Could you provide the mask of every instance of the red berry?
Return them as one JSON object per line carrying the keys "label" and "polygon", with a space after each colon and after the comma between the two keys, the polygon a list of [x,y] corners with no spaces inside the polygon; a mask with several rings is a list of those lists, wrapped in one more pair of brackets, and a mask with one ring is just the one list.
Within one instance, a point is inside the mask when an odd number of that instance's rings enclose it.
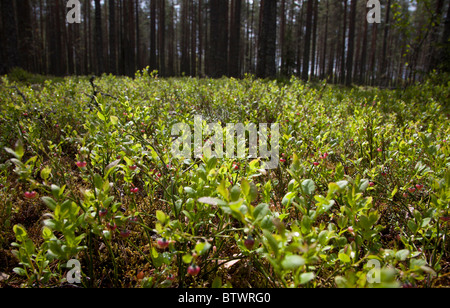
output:
{"label": "red berry", "polygon": [[164,238],[160,238],[162,239],[158,239],[157,244],[160,249],[164,249],[168,247],[169,245],[169,241],[168,241]]}
{"label": "red berry", "polygon": [[409,192],[412,193],[416,190],[414,187],[410,187],[412,188],[409,188]]}
{"label": "red berry", "polygon": [[195,265],[190,265],[187,270],[189,275],[196,276],[198,275],[200,271],[200,267],[199,266],[194,264]]}
{"label": "red berry", "polygon": [[369,186],[372,187],[375,185],[373,182],[369,182]]}
{"label": "red berry", "polygon": [[145,275],[143,271],[142,271],[138,273],[136,277],[137,277],[138,280],[142,280],[143,279]]}
{"label": "red berry", "polygon": [[114,222],[112,223],[107,223],[107,228],[112,231],[116,230],[117,226]]}
{"label": "red berry", "polygon": [[244,242],[245,247],[249,250],[252,250],[253,247],[255,242],[252,236],[250,234],[247,239]]}
{"label": "red berry", "polygon": [[120,236],[123,238],[127,238],[129,237],[131,233],[130,230],[123,230],[120,232]]}
{"label": "red berry", "polygon": [[137,169],[137,166],[135,165],[131,166],[129,166],[129,169],[133,171]]}
{"label": "red berry", "polygon": [[85,168],[87,166],[87,162],[83,161],[84,162],[77,162],[76,165],[80,168]]}
{"label": "red berry", "polygon": [[416,184],[416,186],[417,190],[421,190],[423,187],[424,186],[420,184]]}
{"label": "red berry", "polygon": [[317,162],[313,162],[313,165],[316,166],[320,165],[321,164]]}
{"label": "red berry", "polygon": [[133,188],[131,188],[130,191],[132,193],[138,193],[139,192],[139,188],[135,187]]}
{"label": "red berry", "polygon": [[284,163],[285,161],[286,163],[286,159],[282,158],[281,157],[280,162]]}
{"label": "red berry", "polygon": [[377,149],[378,152],[382,152],[382,149],[380,148]]}
{"label": "red berry", "polygon": [[106,216],[108,212],[108,210],[103,208],[99,210],[99,216],[102,217]]}
{"label": "red berry", "polygon": [[24,193],[24,197],[27,199],[35,199],[37,195],[38,194],[34,191],[30,192],[26,192]]}

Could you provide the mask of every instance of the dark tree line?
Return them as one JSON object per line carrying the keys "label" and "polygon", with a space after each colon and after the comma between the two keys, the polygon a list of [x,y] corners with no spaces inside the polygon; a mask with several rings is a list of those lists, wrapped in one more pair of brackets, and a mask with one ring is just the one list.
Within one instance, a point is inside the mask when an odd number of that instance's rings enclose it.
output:
{"label": "dark tree line", "polygon": [[380,23],[368,23],[366,16],[369,11],[367,1],[347,0],[91,0],[81,0],[81,23],[67,24],[66,17],[68,10],[66,0],[1,0],[0,31],[1,55],[0,73],[4,74],[14,67],[20,67],[30,72],[57,75],[80,75],[108,73],[133,76],[135,72],[148,66],[150,71],[157,70],[160,76],[200,76],[219,77],[223,76],[242,77],[246,74],[253,74],[261,78],[295,75],[305,80],[324,79],[337,83],[394,86],[419,80],[427,73],[435,69],[449,71],[450,0],[381,0]]}

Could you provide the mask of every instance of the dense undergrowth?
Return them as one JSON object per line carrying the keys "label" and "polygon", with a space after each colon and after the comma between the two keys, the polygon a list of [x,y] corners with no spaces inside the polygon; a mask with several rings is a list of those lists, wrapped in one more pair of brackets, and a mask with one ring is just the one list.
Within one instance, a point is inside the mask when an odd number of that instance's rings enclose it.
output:
{"label": "dense undergrowth", "polygon": [[[258,80],[251,77],[243,79],[161,79],[146,73],[137,73],[136,79],[108,76],[93,80],[85,77],[73,77],[33,83],[18,82],[2,77],[0,95],[0,285],[38,287],[67,286],[100,287],[433,287],[449,286],[449,266],[450,138],[449,113],[450,89],[447,83],[433,80],[404,89],[346,88],[323,84],[306,84],[296,79],[283,82]],[[186,123],[194,129],[194,115],[202,115],[204,123],[280,123],[280,163],[276,170],[262,170],[258,159],[197,158],[171,159],[171,128],[177,123]],[[81,284],[66,282],[71,270],[69,260],[78,260],[81,266]]]}

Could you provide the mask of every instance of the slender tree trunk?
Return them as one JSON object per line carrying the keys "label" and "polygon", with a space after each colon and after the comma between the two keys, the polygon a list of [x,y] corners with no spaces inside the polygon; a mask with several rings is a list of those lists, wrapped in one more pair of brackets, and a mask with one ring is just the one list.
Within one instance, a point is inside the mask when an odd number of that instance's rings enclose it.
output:
{"label": "slender tree trunk", "polygon": [[197,66],[197,25],[196,16],[195,12],[196,12],[195,2],[194,2],[190,4],[190,12],[191,26],[190,24],[191,30],[191,37],[190,35],[191,42],[190,46],[191,48],[190,57],[191,55],[190,62],[191,70],[190,75],[195,77],[197,74],[197,70],[196,72]]}
{"label": "slender tree trunk", "polygon": [[328,25],[329,15],[328,17],[329,11],[329,0],[326,0],[326,15],[324,36],[323,49],[322,61],[321,68],[321,78],[323,78],[325,77],[326,67],[326,61],[328,42]]}
{"label": "slender tree trunk", "polygon": [[383,45],[382,49],[381,66],[379,70],[380,74],[380,83],[384,85],[385,85],[386,76],[387,72],[387,43],[390,25],[390,12],[391,0],[388,0],[386,7],[386,18],[384,28]]}
{"label": "slender tree trunk", "polygon": [[150,70],[157,70],[156,49],[156,1],[158,0],[150,0],[150,66]]}
{"label": "slender tree trunk", "polygon": [[165,37],[166,33],[165,28],[166,27],[165,22],[165,0],[160,0],[159,5],[159,22],[158,26],[159,41],[158,39],[159,45],[159,51],[158,55],[159,60],[160,74],[161,76],[165,76],[166,72],[165,53]]}
{"label": "slender tree trunk", "polygon": [[100,0],[95,0],[95,42],[97,70],[96,71],[98,75],[102,74],[104,72],[103,53],[103,49],[102,51],[103,45],[102,23],[101,9]]}
{"label": "slender tree trunk", "polygon": [[306,23],[304,48],[303,59],[302,78],[304,81],[308,81],[310,73],[310,62],[311,44],[312,26],[313,4],[313,0],[308,0],[307,2]]}
{"label": "slender tree trunk", "polygon": [[[372,27],[372,38],[371,49],[370,64],[369,71],[371,75],[371,79],[370,84],[372,85],[374,84],[375,68],[375,62],[376,56],[375,58],[376,52],[377,32],[377,23],[374,23]],[[366,80],[368,79],[367,77]]]}
{"label": "slender tree trunk", "polygon": [[135,0],[135,15],[136,15],[135,20],[135,24],[136,44],[136,65],[135,70],[139,70],[142,68],[141,65],[141,51],[140,47],[141,47],[140,27],[139,8],[139,0]]}
{"label": "slender tree trunk", "polygon": [[351,5],[350,20],[349,29],[348,50],[347,56],[346,71],[346,83],[345,81],[346,86],[350,86],[352,82],[353,73],[353,69],[354,47],[355,28],[356,8],[356,0],[351,0]]}
{"label": "slender tree trunk", "polygon": [[229,76],[236,77],[240,77],[240,53],[239,55],[240,47],[241,25],[241,12],[242,0],[232,0],[231,24],[230,43],[229,66]]}
{"label": "slender tree trunk", "polygon": [[175,24],[174,6],[173,1],[170,6],[170,20],[168,24],[168,62],[166,74],[168,76],[172,76],[175,74],[174,67],[174,60],[175,56],[174,53],[174,49],[176,44],[175,39],[176,41],[175,34],[175,27],[174,22]]}
{"label": "slender tree trunk", "polygon": [[[365,77],[366,64],[367,52],[367,39],[368,23],[365,19],[366,17],[364,17],[364,26],[363,36],[361,52],[361,57],[359,69],[359,82],[363,84],[365,83],[364,77]],[[367,9],[365,10],[366,14],[363,14],[366,16],[367,12]]]}
{"label": "slender tree trunk", "polygon": [[280,38],[279,42],[280,50],[280,59],[281,67],[280,74],[284,76],[288,75],[287,74],[286,59],[286,48],[287,50],[286,41],[286,0],[282,0],[281,2],[280,13]]}
{"label": "slender tree trunk", "polygon": [[312,43],[311,62],[311,74],[313,78],[315,76],[316,68],[316,52],[317,32],[317,21],[319,16],[318,15],[318,0],[314,0],[314,4],[313,13],[314,17],[313,21],[312,38]]}
{"label": "slender tree trunk", "polygon": [[203,68],[202,64],[203,56],[203,13],[202,15],[203,5],[202,0],[198,0],[198,64],[197,70],[199,76],[203,76]]}
{"label": "slender tree trunk", "polygon": [[341,70],[340,75],[341,79],[341,83],[344,84],[346,80],[345,70],[346,66],[345,58],[346,42],[347,22],[347,0],[344,0],[344,7],[343,22],[343,26],[341,48],[341,66],[340,64]]}
{"label": "slender tree trunk", "polygon": [[117,74],[117,60],[116,31],[116,17],[115,0],[109,0],[109,47],[110,51],[109,58],[109,66],[110,70],[109,70],[113,75]]}

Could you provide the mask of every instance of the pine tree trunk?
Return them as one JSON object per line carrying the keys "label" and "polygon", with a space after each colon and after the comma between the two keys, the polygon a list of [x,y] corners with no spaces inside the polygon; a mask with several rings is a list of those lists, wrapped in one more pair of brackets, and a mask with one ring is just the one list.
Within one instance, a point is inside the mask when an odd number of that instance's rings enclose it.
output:
{"label": "pine tree trunk", "polygon": [[348,49],[347,57],[346,70],[346,83],[345,81],[346,86],[350,86],[352,82],[353,73],[353,69],[354,47],[355,28],[356,10],[356,0],[351,0],[350,22],[349,27]]}
{"label": "pine tree trunk", "polygon": [[239,61],[240,57],[239,50],[240,52],[241,19],[241,12],[242,0],[232,0],[231,24],[230,43],[229,66],[229,76],[234,77],[240,77],[240,63]]}
{"label": "pine tree trunk", "polygon": [[97,69],[96,71],[98,75],[102,74],[104,72],[103,53],[102,49],[103,47],[102,23],[101,9],[100,0],[95,0],[95,45],[96,55]]}
{"label": "pine tree trunk", "polygon": [[276,51],[276,27],[277,5],[277,0],[261,0],[260,27],[260,32],[258,46],[257,76],[261,78],[272,77],[276,76],[276,65],[275,61]]}
{"label": "pine tree trunk", "polygon": [[109,52],[110,50],[109,59],[109,70],[113,75],[117,74],[117,57],[116,34],[116,19],[115,0],[109,0]]}
{"label": "pine tree trunk", "polygon": [[304,47],[303,59],[302,78],[304,81],[308,81],[309,77],[310,63],[311,43],[312,27],[313,3],[313,0],[308,0],[307,2],[306,23]]}

